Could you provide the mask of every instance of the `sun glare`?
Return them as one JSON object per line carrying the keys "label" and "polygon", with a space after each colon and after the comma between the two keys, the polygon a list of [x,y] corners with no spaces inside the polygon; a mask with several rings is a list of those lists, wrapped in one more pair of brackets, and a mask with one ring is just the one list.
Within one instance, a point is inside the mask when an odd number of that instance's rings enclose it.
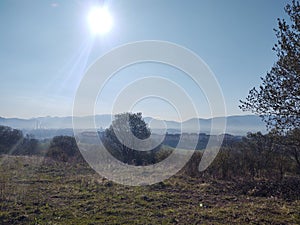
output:
{"label": "sun glare", "polygon": [[111,30],[113,23],[112,17],[107,9],[108,8],[100,7],[96,7],[92,8],[88,15],[88,22],[92,33],[97,34],[103,34],[107,33]]}

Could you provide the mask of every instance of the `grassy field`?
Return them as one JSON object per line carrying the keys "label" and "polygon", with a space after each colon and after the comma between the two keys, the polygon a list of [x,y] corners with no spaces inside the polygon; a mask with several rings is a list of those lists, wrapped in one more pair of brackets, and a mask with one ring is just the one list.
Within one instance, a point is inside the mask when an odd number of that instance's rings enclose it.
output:
{"label": "grassy field", "polygon": [[300,204],[299,195],[294,198],[275,196],[260,197],[253,195],[255,188],[250,188],[246,190],[242,184],[238,185],[233,181],[208,180],[191,178],[179,174],[163,182],[150,186],[136,187],[122,186],[102,178],[91,169],[83,165],[74,165],[46,160],[42,157],[8,156],[1,156],[0,163],[0,224],[250,224],[300,224]]}

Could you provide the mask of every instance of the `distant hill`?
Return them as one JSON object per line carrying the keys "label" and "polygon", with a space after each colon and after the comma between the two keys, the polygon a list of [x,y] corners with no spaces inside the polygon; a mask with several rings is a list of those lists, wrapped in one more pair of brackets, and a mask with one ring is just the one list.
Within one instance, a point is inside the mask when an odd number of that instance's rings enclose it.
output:
{"label": "distant hill", "polygon": [[[10,118],[4,118],[0,117],[0,125],[4,125],[18,129],[30,131],[31,130],[49,130],[72,129],[72,116],[64,117],[47,117],[40,117],[28,119]],[[184,131],[191,133],[197,132],[195,124],[199,123],[200,127],[200,133],[204,133],[211,134],[220,134],[220,132],[216,131],[213,133],[210,132],[211,127],[212,119],[208,119],[196,118],[190,119],[182,123],[174,121],[161,120],[157,120],[150,117],[146,117],[145,121],[150,124],[152,131],[156,133],[160,133],[165,130],[163,124],[165,124],[168,133],[181,133],[181,126],[185,128]],[[267,133],[265,125],[259,117],[254,115],[243,115],[241,116],[229,116],[224,119],[227,119],[226,133],[234,135],[244,135],[248,132],[256,132],[260,131],[263,133]],[[111,123],[112,119],[111,115],[106,114],[104,115],[95,115],[95,121],[97,128],[104,128],[108,127]],[[86,116],[84,117],[78,117],[79,124],[81,129],[90,129],[93,127],[85,127],[86,122],[94,116]],[[225,117],[218,117],[213,119],[217,125],[219,121]]]}
{"label": "distant hill", "polygon": [[[0,125],[3,125],[12,127],[18,129],[24,129],[28,130],[33,129],[71,129],[73,128],[72,121],[73,117],[69,116],[65,117],[52,117],[49,116],[45,117],[40,117],[28,119],[10,118],[4,118],[0,117]],[[100,127],[104,127],[104,128],[110,125],[111,121],[111,115],[96,115],[95,119],[96,123]],[[80,122],[80,127],[84,129],[88,129],[91,127],[85,127],[86,121],[94,117],[92,116],[85,116],[83,117],[78,117]]]}
{"label": "distant hill", "polygon": [[[259,131],[263,133],[267,132],[265,124],[260,117],[253,115],[245,115],[241,116],[237,116],[219,117],[214,118],[214,121],[217,125],[221,120],[226,119],[227,123],[226,124],[226,129],[225,133],[236,135],[244,135],[250,132],[257,132]],[[200,131],[202,133],[213,134],[218,134],[223,133],[216,130],[215,132],[211,133],[211,129],[212,119],[193,118],[183,122],[182,124],[178,122],[172,121],[164,121],[168,129],[166,130],[170,133],[180,133],[181,126],[185,128],[185,130],[191,133],[197,131],[197,128],[195,124],[199,123]],[[160,129],[157,127],[152,127],[153,130],[159,132]],[[145,121],[150,122],[152,118],[146,118]],[[218,128],[218,125],[215,126]]]}

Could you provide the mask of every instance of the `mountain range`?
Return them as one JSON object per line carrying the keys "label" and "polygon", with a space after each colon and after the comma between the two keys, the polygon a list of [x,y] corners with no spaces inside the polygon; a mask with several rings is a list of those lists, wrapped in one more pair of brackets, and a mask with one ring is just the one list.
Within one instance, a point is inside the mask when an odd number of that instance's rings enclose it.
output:
{"label": "mountain range", "polygon": [[[181,123],[176,121],[163,120],[159,120],[148,117],[144,118],[145,122],[149,123],[151,130],[156,133],[160,133],[166,130],[169,133],[180,133],[183,126],[184,132],[195,133],[193,132],[199,133],[196,124],[199,123],[200,127],[200,133],[215,134],[223,133],[217,129],[211,132],[212,119],[216,125],[224,119],[227,121],[226,129],[225,133],[236,135],[244,135],[248,132],[259,132],[265,133],[267,132],[266,127],[261,118],[255,115],[237,115],[239,116],[217,117],[211,119],[195,118],[187,120]],[[0,117],[0,125],[8,126],[17,129],[30,131],[31,130],[49,130],[72,129],[72,121],[73,117],[69,116],[65,117],[52,117],[49,116],[45,117],[38,117],[29,119],[11,118],[6,118]],[[95,126],[101,130],[109,126],[112,120],[112,116],[108,114],[101,115],[95,115]],[[80,129],[91,129],[91,127],[86,127],[85,124],[94,116],[75,117],[78,119]]]}

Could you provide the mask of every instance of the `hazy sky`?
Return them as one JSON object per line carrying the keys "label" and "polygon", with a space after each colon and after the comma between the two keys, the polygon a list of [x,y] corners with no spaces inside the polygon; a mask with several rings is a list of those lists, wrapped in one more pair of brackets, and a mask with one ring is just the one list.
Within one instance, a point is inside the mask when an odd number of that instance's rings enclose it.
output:
{"label": "hazy sky", "polygon": [[[243,114],[238,107],[240,98],[245,98],[250,88],[259,85],[260,81],[259,77],[264,76],[276,60],[274,52],[271,50],[276,40],[273,28],[277,27],[277,18],[285,17],[283,8],[288,1],[272,0],[229,0],[225,1],[219,0],[180,1],[168,0],[114,0],[110,1],[68,0],[55,1],[39,0],[0,0],[0,22],[1,26],[0,45],[0,74],[1,78],[0,89],[0,117],[12,117],[29,118],[39,116],[62,116],[71,115],[74,97],[79,83],[88,67],[99,57],[117,46],[133,41],[148,40],[161,40],[173,42],[190,49],[200,56],[208,65],[214,73],[222,89],[227,107],[227,115]],[[183,73],[161,65],[146,64],[127,68],[115,75],[105,87],[97,102],[96,113],[110,113],[110,108],[115,96],[129,83],[144,76],[157,75],[170,79],[186,90],[199,111],[201,117],[211,117],[204,93],[197,89]],[[100,36],[94,36],[91,32],[87,23],[87,16],[90,9],[100,3],[106,5],[111,13],[114,21],[112,30],[108,33]],[[147,115],[153,115],[167,119],[176,119],[176,114],[173,107],[158,99],[148,99],[137,104],[134,109],[142,112]],[[182,116],[184,120],[191,116],[187,110]]]}

